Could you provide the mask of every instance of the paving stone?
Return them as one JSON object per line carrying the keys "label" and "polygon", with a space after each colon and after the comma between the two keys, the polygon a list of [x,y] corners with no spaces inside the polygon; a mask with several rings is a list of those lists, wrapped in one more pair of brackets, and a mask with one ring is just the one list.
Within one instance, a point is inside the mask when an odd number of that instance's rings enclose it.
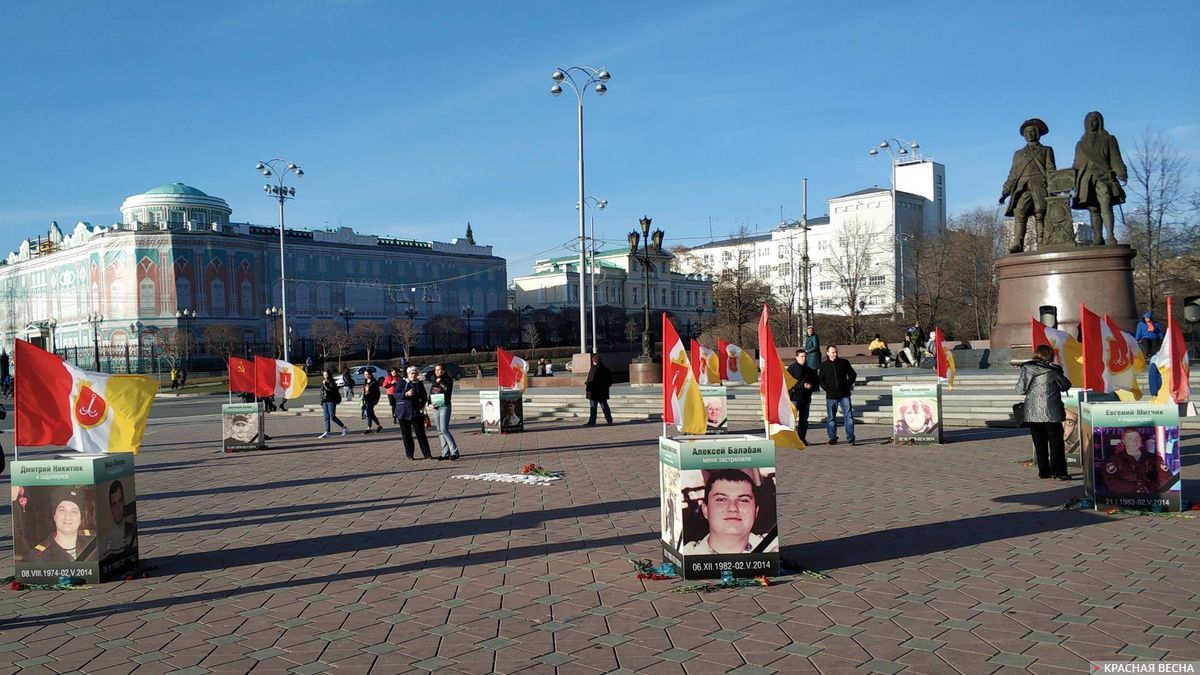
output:
{"label": "paving stone", "polygon": [[167,675],[205,675],[212,672],[210,669],[199,666],[192,666],[183,669],[168,671]]}
{"label": "paving stone", "polygon": [[501,637],[497,637],[475,643],[475,646],[485,649],[495,651],[509,647],[518,643],[517,641]]}
{"label": "paving stone", "polygon": [[749,664],[745,664],[732,670],[728,671],[728,675],[770,675],[779,671],[772,669]]}
{"label": "paving stone", "polygon": [[867,672],[880,673],[887,675],[893,675],[902,671],[907,667],[903,664],[879,659],[873,659],[859,666],[859,669]]}
{"label": "paving stone", "polygon": [[1184,638],[1188,638],[1192,635],[1194,631],[1185,629],[1156,626],[1147,630],[1145,634],[1171,637]]}
{"label": "paving stone", "polygon": [[691,651],[676,648],[672,648],[654,655],[657,659],[679,663],[684,663],[701,655]]}
{"label": "paving stone", "polygon": [[691,606],[694,610],[702,612],[713,612],[724,608],[724,605],[707,601],[702,601]]}
{"label": "paving stone", "polygon": [[168,659],[172,656],[166,652],[158,651],[154,651],[130,657],[130,660],[140,664],[145,664],[167,659]]}
{"label": "paving stone", "polygon": [[792,643],[778,649],[777,652],[779,653],[797,656],[806,658],[822,651],[822,647],[805,644],[796,643]]}
{"label": "paving stone", "polygon": [[444,636],[454,633],[460,630],[458,626],[447,624],[427,629],[423,632],[433,635]]}
{"label": "paving stone", "polygon": [[378,643],[361,649],[362,652],[378,656],[389,654],[400,649],[400,646],[389,643]]}
{"label": "paving stone", "polygon": [[988,659],[988,663],[1019,668],[1026,668],[1037,661],[1035,658],[1012,653],[1002,652]]}
{"label": "paving stone", "polygon": [[1169,652],[1165,650],[1132,645],[1128,645],[1119,650],[1119,654],[1153,660],[1162,660]]}
{"label": "paving stone", "polygon": [[979,622],[958,620],[954,619],[949,619],[939,623],[937,627],[967,631],[971,631],[983,624]]}
{"label": "paving stone", "polygon": [[537,624],[533,626],[535,629],[552,633],[566,629],[570,627],[569,624],[557,621],[550,621],[543,623]]}
{"label": "paving stone", "polygon": [[873,608],[862,613],[861,615],[873,618],[890,619],[902,615],[902,612],[895,610],[890,610],[877,608]]}
{"label": "paving stone", "polygon": [[919,638],[910,638],[899,645],[902,647],[924,651],[935,651],[946,644],[946,642],[939,640]]}
{"label": "paving stone", "polygon": [[729,642],[733,642],[749,636],[749,634],[741,631],[723,629],[704,636],[710,639]]}
{"label": "paving stone", "polygon": [[222,646],[237,643],[246,639],[244,636],[233,634],[210,638],[205,640],[206,643],[218,646]]}
{"label": "paving stone", "polygon": [[288,653],[285,650],[273,647],[269,647],[245,654],[247,657],[259,661],[265,661]]}
{"label": "paving stone", "polygon": [[657,617],[642,622],[643,625],[656,628],[667,628],[681,623],[681,619],[666,617]]}
{"label": "paving stone", "polygon": [[456,662],[451,660],[439,657],[432,657],[413,663],[413,667],[426,671],[433,672],[455,666]]}
{"label": "paving stone", "polygon": [[834,625],[824,629],[820,632],[845,637],[853,637],[864,632],[866,629],[849,626],[839,625]]}
{"label": "paving stone", "polygon": [[591,642],[610,647],[616,647],[629,641],[633,638],[619,634],[607,634],[592,639]]}
{"label": "paving stone", "polygon": [[16,661],[12,663],[22,669],[27,668],[34,668],[34,667],[54,662],[56,660],[52,657],[43,655],[44,656],[40,656]]}
{"label": "paving stone", "polygon": [[762,623],[779,624],[789,620],[789,618],[785,615],[774,613],[765,613],[752,617],[752,620],[758,622]]}
{"label": "paving stone", "polygon": [[306,664],[288,669],[288,672],[298,675],[313,675],[331,670],[333,670],[334,666],[320,662],[311,662]]}
{"label": "paving stone", "polygon": [[566,654],[558,652],[553,652],[536,657],[534,661],[557,667],[560,667],[575,660],[576,657]]}
{"label": "paving stone", "polygon": [[497,621],[518,616],[518,613],[508,610],[495,610],[485,614],[484,616]]}
{"label": "paving stone", "polygon": [[792,604],[796,606],[815,607],[820,607],[830,603],[830,600],[815,598],[803,597],[795,600]]}
{"label": "paving stone", "polygon": [[469,604],[469,602],[465,600],[454,598],[437,604],[440,607],[451,609],[461,607]]}
{"label": "paving stone", "polygon": [[356,632],[340,629],[314,636],[318,639],[330,642],[333,642],[355,636]]}

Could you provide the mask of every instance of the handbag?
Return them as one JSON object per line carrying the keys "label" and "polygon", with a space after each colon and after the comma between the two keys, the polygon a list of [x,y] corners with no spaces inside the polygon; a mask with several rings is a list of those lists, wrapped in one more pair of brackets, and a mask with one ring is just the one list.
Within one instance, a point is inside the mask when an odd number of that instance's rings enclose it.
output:
{"label": "handbag", "polygon": [[429,415],[423,411],[419,413],[422,419],[423,428],[428,429],[432,427],[432,422]]}
{"label": "handbag", "polygon": [[1025,427],[1025,402],[1017,403],[1012,405],[1012,415],[1018,426]]}

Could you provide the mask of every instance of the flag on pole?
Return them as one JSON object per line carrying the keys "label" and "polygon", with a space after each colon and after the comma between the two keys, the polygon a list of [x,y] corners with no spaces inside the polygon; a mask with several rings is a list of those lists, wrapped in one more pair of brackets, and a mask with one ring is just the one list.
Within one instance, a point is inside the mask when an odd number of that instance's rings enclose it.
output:
{"label": "flag on pole", "polygon": [[1190,387],[1189,382],[1190,370],[1186,345],[1180,325],[1175,320],[1173,313],[1173,298],[1167,297],[1167,329],[1162,348],[1153,357],[1151,362],[1161,375],[1163,383],[1153,401],[1157,404],[1165,404],[1171,402],[1178,404],[1186,402],[1190,399]]}
{"label": "flag on pole", "polygon": [[82,370],[27,342],[17,339],[15,353],[17,367],[15,374],[15,444],[19,446],[69,446],[80,452],[92,454],[125,452],[136,453],[142,441],[147,420],[159,384],[152,378],[139,375],[113,375]]}
{"label": "flag on pole", "polygon": [[765,303],[760,318],[758,334],[759,342],[759,352],[763,361],[762,377],[759,383],[767,434],[775,443],[777,448],[803,449],[805,446],[796,432],[797,420],[797,412],[788,395],[788,389],[796,383],[789,377],[777,352],[769,322],[768,309]]}
{"label": "flag on pole", "polygon": [[714,351],[701,345],[698,340],[691,340],[691,349],[690,362],[697,381],[701,385],[717,385],[721,383],[718,358]]}
{"label": "flag on pole", "polygon": [[246,392],[253,393],[255,389],[254,362],[236,357],[230,357],[228,362],[229,388],[229,392]]}
{"label": "flag on pole", "polygon": [[307,387],[308,378],[302,367],[293,365],[289,362],[260,356],[256,356],[254,361],[255,371],[255,381],[254,394],[259,397],[274,397],[284,401],[298,398]]}
{"label": "flag on pole", "polygon": [[[1101,325],[1101,334],[1103,338],[1103,361],[1104,367],[1103,380],[1106,392],[1117,392],[1120,397],[1122,391],[1129,392],[1134,400],[1140,400],[1142,395],[1137,382],[1137,373],[1143,372],[1146,367],[1146,361],[1133,335],[1125,332],[1106,314]],[[1130,397],[1124,395],[1123,400]]]}
{"label": "flag on pole", "polygon": [[952,352],[945,344],[945,337],[940,327],[935,327],[934,336],[937,373],[939,380],[946,380],[949,391],[953,391],[956,368]]}
{"label": "flag on pole", "polygon": [[686,434],[705,434],[707,427],[706,411],[696,378],[689,362],[688,355],[676,330],[664,311],[663,315],[663,422],[675,424],[678,430]]}
{"label": "flag on pole", "polygon": [[497,359],[498,365],[497,380],[499,389],[505,389],[525,391],[527,384],[528,363],[529,362],[497,346]]}
{"label": "flag on pole", "polygon": [[1046,326],[1035,319],[1031,319],[1031,345],[1035,347],[1043,345],[1049,346],[1054,352],[1054,358],[1053,362],[1061,366],[1074,387],[1083,387],[1082,343],[1064,331]]}
{"label": "flag on pole", "polygon": [[718,338],[719,376],[721,380],[734,383],[753,384],[758,383],[758,367],[753,358],[738,346]]}
{"label": "flag on pole", "polygon": [[1081,304],[1080,322],[1082,362],[1082,389],[1104,392],[1104,349],[1100,326],[1100,317]]}

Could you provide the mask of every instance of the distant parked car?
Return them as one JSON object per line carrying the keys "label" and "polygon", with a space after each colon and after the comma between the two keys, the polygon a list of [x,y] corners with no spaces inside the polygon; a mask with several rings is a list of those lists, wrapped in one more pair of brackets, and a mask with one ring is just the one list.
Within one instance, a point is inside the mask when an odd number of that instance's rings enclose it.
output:
{"label": "distant parked car", "polygon": [[[450,376],[455,380],[460,380],[468,375],[466,371],[461,366],[451,363],[443,364]],[[424,367],[421,372],[422,378],[428,381],[432,379],[433,375],[434,365],[432,364]]]}
{"label": "distant parked car", "polygon": [[[387,371],[383,368],[373,365],[358,366],[351,369],[352,381],[356,387],[360,386],[365,382],[365,378],[364,374],[369,371],[372,372],[376,380],[381,382],[387,375]],[[335,375],[335,384],[340,387],[344,386],[344,378],[342,374]]]}

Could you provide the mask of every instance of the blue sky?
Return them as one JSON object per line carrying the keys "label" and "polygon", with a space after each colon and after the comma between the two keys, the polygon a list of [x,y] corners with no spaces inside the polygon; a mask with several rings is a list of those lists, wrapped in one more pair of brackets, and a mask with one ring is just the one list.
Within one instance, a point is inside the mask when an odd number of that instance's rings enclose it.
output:
{"label": "blue sky", "polygon": [[610,200],[597,222],[598,235],[618,246],[643,213],[667,231],[667,244],[696,243],[727,234],[741,224],[766,229],[801,214],[801,177],[809,177],[809,215],[822,215],[826,198],[889,181],[887,160],[866,154],[883,136],[920,140],[923,151],[946,165],[949,213],[995,203],[1019,137],[1016,127],[1029,116],[1044,118],[1061,165],[1068,163],[1086,111],[1100,109],[1128,155],[1147,128],[1162,130],[1193,157],[1187,181],[1196,186],[1200,137],[1199,44],[1200,2],[889,2],[815,3],[754,0],[739,2],[615,3],[481,2],[7,2],[0,10],[0,251],[12,250],[21,238],[44,232],[48,221],[113,223],[126,196],[178,179],[229,201],[234,220],[273,224],[276,212],[252,166],[257,160],[283,156],[305,167],[288,218],[296,226],[348,225],[369,233],[448,239],[473,224],[477,238],[510,260],[510,276],[527,272],[533,257],[560,253],[576,235],[576,127],[574,97],[548,94],[555,66],[606,65],[613,73],[608,96],[585,96],[587,193]]}

